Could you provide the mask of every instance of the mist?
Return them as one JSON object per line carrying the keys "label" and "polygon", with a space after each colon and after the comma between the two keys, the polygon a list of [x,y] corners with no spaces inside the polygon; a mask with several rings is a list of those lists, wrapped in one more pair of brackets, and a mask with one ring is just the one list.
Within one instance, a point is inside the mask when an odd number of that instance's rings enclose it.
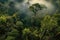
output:
{"label": "mist", "polygon": [[19,10],[19,12],[27,15],[30,16],[34,14],[33,12],[29,10],[29,7],[34,4],[37,3],[39,3],[41,6],[41,4],[46,6],[48,8],[46,9],[40,10],[36,13],[39,13],[37,15],[41,16],[40,15],[44,16],[46,13],[51,14],[53,14],[56,10],[55,5],[54,5],[50,2],[48,2],[44,0],[23,0],[19,2],[16,0],[11,0],[8,2],[14,2],[15,4],[15,8]]}

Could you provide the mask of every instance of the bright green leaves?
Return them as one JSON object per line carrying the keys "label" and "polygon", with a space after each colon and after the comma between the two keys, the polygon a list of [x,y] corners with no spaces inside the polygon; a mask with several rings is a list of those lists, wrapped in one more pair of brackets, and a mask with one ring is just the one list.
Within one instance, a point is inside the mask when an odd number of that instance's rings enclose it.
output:
{"label": "bright green leaves", "polygon": [[31,32],[29,28],[25,28],[23,31],[23,36],[25,33],[25,35],[30,33]]}
{"label": "bright green leaves", "polygon": [[3,15],[1,16],[0,17],[0,22],[6,22],[7,21],[7,17]]}
{"label": "bright green leaves", "polygon": [[42,27],[48,29],[48,30],[52,30],[53,28],[57,26],[57,20],[55,18],[48,15],[46,15],[42,21],[41,24]]}

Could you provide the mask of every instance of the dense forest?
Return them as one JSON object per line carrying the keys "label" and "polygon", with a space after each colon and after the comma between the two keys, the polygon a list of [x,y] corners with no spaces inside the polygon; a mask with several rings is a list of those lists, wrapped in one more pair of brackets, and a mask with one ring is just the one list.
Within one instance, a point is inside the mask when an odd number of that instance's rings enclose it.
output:
{"label": "dense forest", "polygon": [[[55,6],[54,11],[53,12],[49,10],[49,13],[48,10],[45,11],[44,13],[44,9],[46,9],[48,8],[44,5],[41,5],[38,3],[33,4],[29,6],[28,5],[27,7],[28,4],[29,5],[29,0],[27,2],[26,9],[25,7],[24,9],[25,6],[22,7],[21,3],[22,4],[24,3],[22,2],[26,0],[4,0],[0,0],[0,40],[60,40],[60,0],[44,0],[48,2],[49,2]],[[16,4],[18,4],[19,2],[20,6]],[[54,10],[51,8],[50,8],[50,9]],[[28,7],[28,8],[27,10],[27,8]]]}

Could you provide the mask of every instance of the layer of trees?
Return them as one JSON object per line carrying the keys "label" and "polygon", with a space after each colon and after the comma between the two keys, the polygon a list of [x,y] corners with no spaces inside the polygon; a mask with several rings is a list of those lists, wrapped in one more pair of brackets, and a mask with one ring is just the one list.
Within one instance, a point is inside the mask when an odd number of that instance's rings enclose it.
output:
{"label": "layer of trees", "polygon": [[[23,16],[23,15],[20,15],[20,13],[17,10],[15,10],[14,6],[11,5],[8,7],[5,6],[5,3],[4,3],[5,1],[4,2],[0,2],[0,40],[60,40],[60,12],[59,12],[60,10],[59,9],[60,7],[59,7],[59,3],[56,3],[58,6],[56,13],[52,15],[47,14],[41,18],[37,16],[37,11],[42,10],[43,8],[46,8],[46,7],[41,7],[41,5],[37,4],[32,5],[31,7],[29,8],[31,12],[32,11],[35,14],[31,17],[30,18],[24,17],[24,18],[21,18],[21,16]],[[59,0],[56,1],[60,2]],[[6,1],[7,2],[7,1]],[[4,4],[3,3],[4,3]],[[14,3],[13,3],[14,4]],[[13,9],[12,8],[13,8]]]}

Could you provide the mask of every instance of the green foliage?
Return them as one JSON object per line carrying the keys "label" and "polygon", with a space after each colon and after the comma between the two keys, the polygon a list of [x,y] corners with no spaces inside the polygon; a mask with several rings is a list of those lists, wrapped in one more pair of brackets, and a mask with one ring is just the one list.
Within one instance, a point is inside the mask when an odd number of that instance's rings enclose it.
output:
{"label": "green foliage", "polygon": [[23,35],[29,34],[31,32],[29,28],[25,28],[23,31]]}
{"label": "green foliage", "polygon": [[[48,0],[51,1],[53,3],[53,1],[55,2],[54,3],[56,3],[55,6],[57,3],[58,8],[56,9],[58,10],[55,14],[51,15],[46,15],[43,17],[41,17],[41,18],[37,16],[37,12],[40,10],[43,10],[43,8],[47,8],[43,5],[39,5],[38,3],[34,4],[28,8],[33,12],[34,12],[34,16],[33,14],[32,17],[27,17],[27,16],[21,19],[21,16],[24,16],[22,15],[20,15],[19,12],[17,12],[13,10],[12,11],[12,7],[11,9],[6,7],[5,5],[1,3],[0,6],[1,4],[0,9],[1,9],[0,12],[0,40],[60,40],[59,36],[60,38],[60,4],[59,6],[60,2],[59,4],[60,1],[59,0],[55,0],[55,1],[54,0]],[[13,14],[10,15],[10,13],[13,13]],[[2,0],[0,0],[0,1],[1,1]],[[4,3],[5,3],[5,2],[4,1]],[[8,11],[7,12],[7,10],[8,10]],[[15,12],[13,12],[13,11],[14,11]]]}
{"label": "green foliage", "polygon": [[7,20],[6,21],[7,17],[5,15],[1,15],[3,16],[0,16],[0,22],[6,22]]}
{"label": "green foliage", "polygon": [[48,15],[46,15],[42,21],[41,24],[42,27],[48,29],[48,30],[52,30],[53,28],[57,26],[57,20],[55,18]]}
{"label": "green foliage", "polygon": [[6,40],[14,40],[14,37],[10,36],[8,36]]}
{"label": "green foliage", "polygon": [[47,8],[43,5],[41,5],[38,3],[34,4],[28,8],[30,9],[30,10],[36,14],[37,12],[38,11],[44,9],[42,8]]}
{"label": "green foliage", "polygon": [[23,26],[23,23],[21,21],[17,21],[16,24],[18,26]]}

